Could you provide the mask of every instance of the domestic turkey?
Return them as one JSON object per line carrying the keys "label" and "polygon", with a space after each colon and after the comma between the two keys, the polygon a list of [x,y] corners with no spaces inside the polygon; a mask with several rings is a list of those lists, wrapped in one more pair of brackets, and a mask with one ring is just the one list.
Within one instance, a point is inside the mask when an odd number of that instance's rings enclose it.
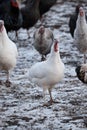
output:
{"label": "domestic turkey", "polygon": [[46,56],[49,52],[50,54],[51,47],[53,43],[54,38],[53,33],[50,29],[46,28],[43,26],[41,26],[38,30],[37,28],[34,34],[34,44],[33,44],[35,48],[42,56],[41,61],[42,59],[42,61],[46,59]]}
{"label": "domestic turkey", "polygon": [[59,48],[58,42],[59,41],[55,40],[51,48],[51,52],[50,55],[46,61],[39,62],[33,65],[29,70],[29,79],[32,83],[33,82],[39,86],[43,88],[43,93],[46,90],[48,90],[50,96],[50,100],[49,103],[52,104],[53,100],[51,93],[51,90],[54,86],[55,85],[61,81],[63,79],[64,75],[64,65],[60,57]]}
{"label": "domestic turkey", "polygon": [[[25,6],[21,8],[21,12],[23,17],[23,21],[22,26],[23,28],[28,30],[30,27],[34,26],[40,17],[39,6],[39,4],[40,0],[27,0],[26,3],[26,5]],[[29,37],[29,34],[27,30],[28,35]]]}
{"label": "domestic turkey", "polygon": [[16,31],[16,36],[17,34],[17,30],[20,29],[21,25],[22,27],[23,18],[22,20],[22,15],[19,8],[19,4],[18,4],[17,0],[1,0],[0,3],[0,20],[1,18],[4,22],[7,33],[8,32],[14,30],[12,31]]}
{"label": "domestic turkey", "polygon": [[18,53],[17,50],[17,48],[14,42],[11,41],[8,36],[4,25],[4,21],[2,20],[0,20],[0,68],[1,70],[5,70],[7,74],[7,78],[6,83],[7,86],[10,86],[10,82],[11,83],[9,79],[9,74],[11,70],[15,67]]}
{"label": "domestic turkey", "polygon": [[85,16],[85,12],[83,8],[81,6],[79,9],[79,13],[78,18],[76,24],[76,28],[74,34],[74,42],[81,54],[82,52],[84,55],[84,63],[86,63],[86,59],[87,47],[87,25]]}
{"label": "domestic turkey", "polygon": [[87,85],[87,64],[82,64],[78,66],[77,66],[75,70],[77,75],[78,79],[84,83],[86,83]]}

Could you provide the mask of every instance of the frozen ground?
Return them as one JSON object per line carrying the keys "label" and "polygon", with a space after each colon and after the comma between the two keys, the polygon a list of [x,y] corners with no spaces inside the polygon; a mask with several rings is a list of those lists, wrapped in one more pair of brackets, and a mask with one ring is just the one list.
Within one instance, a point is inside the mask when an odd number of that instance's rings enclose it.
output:
{"label": "frozen ground", "polygon": [[[12,86],[7,88],[4,84],[0,86],[0,130],[87,130],[87,85],[80,82],[76,76],[75,69],[75,68],[77,64],[83,63],[83,59],[82,54],[80,54],[74,45],[73,40],[69,32],[68,24],[70,13],[74,12],[75,4],[77,4],[77,0],[65,0],[65,2],[62,2],[62,0],[60,0],[56,5],[52,7],[48,13],[46,13],[44,21],[45,26],[50,27],[53,31],[55,38],[59,39],[60,43],[61,44],[59,44],[61,57],[65,65],[65,76],[62,82],[58,84],[53,88],[52,92],[54,100],[60,101],[57,103],[55,103],[50,106],[46,107],[47,106],[43,106],[44,102],[43,97],[42,98],[43,93],[42,88],[39,87],[30,83],[27,79],[18,79],[28,71],[29,67],[35,63],[40,61],[40,56],[33,46],[33,39],[32,37],[35,30],[35,26],[29,30],[31,38],[27,40],[27,36],[26,31],[22,30],[23,29],[19,30],[19,39],[16,43],[18,47],[19,55],[17,65],[11,75],[12,85]],[[3,81],[5,80],[6,76],[4,72],[0,72],[0,76]],[[82,3],[85,8],[85,9],[87,13],[87,5],[86,0],[82,0]],[[49,98],[48,92],[46,95],[46,102],[47,100],[48,102]],[[12,38],[14,39],[14,33],[11,34]],[[36,26],[36,28],[39,24],[39,20]],[[78,1],[81,2],[80,0]]]}

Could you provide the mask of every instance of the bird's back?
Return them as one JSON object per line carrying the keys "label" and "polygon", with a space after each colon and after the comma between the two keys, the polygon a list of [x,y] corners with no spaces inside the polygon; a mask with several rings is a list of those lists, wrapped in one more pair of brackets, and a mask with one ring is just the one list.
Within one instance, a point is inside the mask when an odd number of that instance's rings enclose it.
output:
{"label": "bird's back", "polygon": [[39,7],[40,11],[40,14],[41,16],[48,11],[49,11],[50,8],[55,4],[57,0],[41,0],[40,3]]}
{"label": "bird's back", "polygon": [[7,32],[13,30],[18,30],[21,26],[23,21],[21,11],[20,13],[19,6],[18,7],[14,6],[15,4],[12,5],[11,0],[8,0],[6,3],[5,0],[1,3],[0,8],[0,19],[4,20],[5,25]]}
{"label": "bird's back", "polygon": [[31,27],[37,22],[40,17],[39,8],[39,1],[41,0],[31,0],[27,2],[25,6],[26,7],[21,8],[21,12],[23,17],[23,22],[22,26],[23,28],[27,28],[27,29]]}

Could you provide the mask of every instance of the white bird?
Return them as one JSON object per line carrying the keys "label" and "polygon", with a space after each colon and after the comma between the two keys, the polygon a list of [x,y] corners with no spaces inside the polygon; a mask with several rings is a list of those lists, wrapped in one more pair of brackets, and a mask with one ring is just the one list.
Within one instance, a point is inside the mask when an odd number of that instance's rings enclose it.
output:
{"label": "white bird", "polygon": [[61,81],[63,79],[64,75],[64,64],[61,59],[60,56],[58,44],[58,42],[56,39],[55,42],[53,44],[51,48],[51,52],[47,60],[45,61],[44,61],[37,63],[30,68],[29,71],[29,79],[32,83],[33,82],[39,86],[41,86],[43,89],[43,93],[46,90],[48,90],[50,97],[50,103],[54,102],[53,101],[51,93],[51,90],[54,86],[55,85]]}
{"label": "white bird", "polygon": [[84,83],[86,83],[87,85],[87,64],[82,64],[78,66],[77,66],[75,70],[77,75],[78,79]]}
{"label": "white bird", "polygon": [[87,25],[85,16],[85,12],[81,6],[79,9],[79,13],[76,25],[76,28],[74,34],[74,41],[79,51],[84,54],[84,63],[86,63],[86,59],[87,47]]}
{"label": "white bird", "polygon": [[42,61],[46,59],[46,56],[49,52],[50,54],[51,47],[53,43],[54,38],[53,33],[50,29],[46,28],[43,26],[40,27],[40,28],[35,31],[34,36],[34,45],[35,49],[42,55],[41,61],[42,59]]}
{"label": "white bird", "polygon": [[14,42],[11,41],[8,36],[4,25],[4,21],[2,20],[0,20],[0,68],[1,70],[5,70],[7,72],[7,76],[6,85],[9,86],[10,86],[10,82],[11,83],[9,80],[9,71],[15,67],[18,53],[17,50],[17,48]]}

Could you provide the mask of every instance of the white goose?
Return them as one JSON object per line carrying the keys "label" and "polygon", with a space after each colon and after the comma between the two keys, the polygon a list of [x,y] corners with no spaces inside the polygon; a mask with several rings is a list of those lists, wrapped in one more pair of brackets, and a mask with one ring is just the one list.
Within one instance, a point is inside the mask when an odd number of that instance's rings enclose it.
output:
{"label": "white goose", "polygon": [[9,86],[10,86],[9,75],[9,71],[15,67],[16,63],[16,59],[18,54],[16,45],[15,44],[15,43],[10,40],[7,34],[6,30],[4,26],[4,21],[2,20],[0,20],[0,68],[1,70],[5,70],[7,72],[7,76],[6,85]]}
{"label": "white goose", "polygon": [[39,86],[42,86],[43,88],[43,90],[49,89],[48,90],[50,97],[50,103],[54,102],[53,101],[51,93],[51,90],[54,86],[55,85],[61,81],[63,79],[64,75],[64,65],[62,61],[61,60],[59,51],[58,42],[56,39],[55,42],[53,44],[51,48],[51,52],[50,55],[46,61],[44,61],[37,63],[30,68],[29,71],[29,80],[30,80]]}
{"label": "white goose", "polygon": [[54,38],[53,33],[50,29],[46,28],[43,26],[40,27],[40,28],[35,31],[34,36],[34,45],[35,49],[42,55],[41,61],[42,59],[42,61],[46,59],[46,56],[49,52],[50,54],[51,47],[53,43]]}
{"label": "white goose", "polygon": [[87,25],[85,16],[85,12],[81,6],[79,9],[79,13],[76,25],[76,28],[74,34],[74,41],[79,51],[84,54],[84,63],[86,63],[86,59],[87,47]]}

